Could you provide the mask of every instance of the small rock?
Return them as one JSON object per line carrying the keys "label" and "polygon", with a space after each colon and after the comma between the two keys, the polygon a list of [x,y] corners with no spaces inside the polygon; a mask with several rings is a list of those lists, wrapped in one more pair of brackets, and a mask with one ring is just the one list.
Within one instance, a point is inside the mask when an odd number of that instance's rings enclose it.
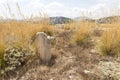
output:
{"label": "small rock", "polygon": [[90,71],[86,70],[84,70],[85,75],[86,74],[90,73]]}
{"label": "small rock", "polygon": [[70,74],[69,79],[73,79],[73,75],[72,77]]}
{"label": "small rock", "polygon": [[54,80],[52,78],[48,80]]}

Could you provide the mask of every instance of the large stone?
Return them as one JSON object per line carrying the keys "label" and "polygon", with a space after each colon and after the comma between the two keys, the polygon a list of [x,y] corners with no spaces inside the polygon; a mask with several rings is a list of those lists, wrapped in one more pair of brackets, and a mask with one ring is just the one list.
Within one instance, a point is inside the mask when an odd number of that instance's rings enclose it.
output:
{"label": "large stone", "polygon": [[51,58],[51,54],[50,50],[51,46],[50,45],[50,41],[47,37],[47,35],[43,32],[37,32],[36,34],[35,41],[36,53],[40,60],[44,63],[48,63],[49,62]]}

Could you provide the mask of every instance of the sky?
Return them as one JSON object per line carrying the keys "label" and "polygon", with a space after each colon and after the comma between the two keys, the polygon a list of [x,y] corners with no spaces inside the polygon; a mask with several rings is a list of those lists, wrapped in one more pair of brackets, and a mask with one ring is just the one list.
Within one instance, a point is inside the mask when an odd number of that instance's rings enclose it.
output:
{"label": "sky", "polygon": [[[63,16],[73,18],[77,17],[82,16],[93,18],[99,18],[107,16],[118,15],[120,14],[120,0],[0,0],[0,17],[3,18],[4,17],[8,18],[13,18],[13,16],[11,17],[10,13],[11,14],[15,15],[14,16],[14,18],[20,18],[21,16],[21,14],[20,13],[24,14],[27,17],[34,16],[38,16],[43,13],[45,13],[49,16]],[[19,12],[18,6],[17,8],[16,6],[17,2],[19,4],[21,12]]]}

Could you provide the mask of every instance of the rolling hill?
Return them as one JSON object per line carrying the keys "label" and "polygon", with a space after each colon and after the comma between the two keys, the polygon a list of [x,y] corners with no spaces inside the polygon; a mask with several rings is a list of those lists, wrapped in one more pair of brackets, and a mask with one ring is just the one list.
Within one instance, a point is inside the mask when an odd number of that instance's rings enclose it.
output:
{"label": "rolling hill", "polygon": [[72,22],[73,20],[69,18],[65,17],[50,17],[50,23],[53,24],[62,24]]}
{"label": "rolling hill", "polygon": [[118,22],[120,21],[120,16],[109,16],[111,17],[106,17],[98,19],[97,22],[100,23],[105,23],[103,24],[107,23]]}

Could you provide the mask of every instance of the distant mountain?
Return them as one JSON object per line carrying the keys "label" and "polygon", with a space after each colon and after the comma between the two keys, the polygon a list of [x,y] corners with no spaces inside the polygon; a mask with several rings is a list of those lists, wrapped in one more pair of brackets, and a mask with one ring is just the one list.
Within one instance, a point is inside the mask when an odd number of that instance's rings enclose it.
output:
{"label": "distant mountain", "polygon": [[109,23],[116,22],[120,22],[120,16],[109,16],[111,17],[106,17],[98,19],[97,22],[100,23]]}
{"label": "distant mountain", "polygon": [[61,24],[68,23],[74,21],[70,18],[64,17],[50,17],[50,23],[53,24]]}
{"label": "distant mountain", "polygon": [[110,17],[105,17],[95,20],[96,19],[92,19],[88,17],[77,17],[73,19],[76,21],[84,21],[95,22],[95,21],[99,23],[109,23],[116,22],[120,22],[120,16],[108,16]]}

